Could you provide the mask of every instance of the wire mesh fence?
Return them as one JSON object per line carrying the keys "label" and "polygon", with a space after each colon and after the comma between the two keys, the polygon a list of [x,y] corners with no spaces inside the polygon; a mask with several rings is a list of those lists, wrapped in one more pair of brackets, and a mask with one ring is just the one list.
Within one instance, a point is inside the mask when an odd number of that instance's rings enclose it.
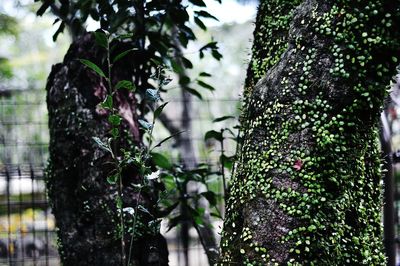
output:
{"label": "wire mesh fence", "polygon": [[[47,121],[47,112],[44,90],[28,89],[30,90],[17,90],[1,91],[0,96],[0,265],[59,265],[54,217],[52,216],[47,197],[44,175],[45,167],[48,156],[49,135]],[[224,127],[231,127],[237,123],[235,120],[229,121],[216,125],[211,122],[216,117],[228,114],[232,115],[238,114],[239,98],[217,98],[200,100],[193,98],[192,131],[183,134],[183,138],[189,138],[194,147],[194,158],[185,158],[185,162],[205,163],[214,169],[218,169],[220,148],[216,143],[204,140],[204,135],[207,130],[213,129],[218,130]],[[182,242],[179,226],[165,234],[168,244],[170,265],[175,266],[181,265],[200,266],[208,264],[206,255],[201,245],[196,232],[192,227],[189,231],[189,247],[187,251],[188,265],[185,258],[185,247]],[[181,124],[180,112],[183,101],[178,97],[164,100],[169,102],[170,109],[168,114],[172,121],[177,125]],[[168,153],[174,162],[178,163],[182,161],[177,147],[170,143],[166,147],[162,147],[160,152]],[[166,138],[170,133],[160,123],[155,126],[156,141]],[[233,154],[235,149],[235,143],[227,138],[224,150],[225,154]],[[215,219],[213,223],[216,236],[221,226],[221,220]],[[218,193],[223,193],[221,183],[216,189]]]}
{"label": "wire mesh fence", "polygon": [[[47,196],[44,175],[45,166],[48,156],[48,146],[49,138],[44,90],[11,90],[6,92],[0,91],[0,265],[60,265],[57,247],[54,218],[51,213]],[[193,157],[185,158],[185,162],[205,163],[215,170],[220,167],[219,158],[221,147],[209,140],[205,142],[204,135],[209,129],[233,128],[238,120],[228,120],[221,124],[213,124],[212,120],[223,115],[237,115],[239,107],[239,98],[211,98],[202,100],[193,98],[192,131],[183,134],[183,138],[189,138],[195,148]],[[170,266],[199,266],[208,265],[207,258],[194,228],[189,229],[189,249],[184,245],[179,227],[164,234],[168,243]],[[165,99],[171,107],[168,114],[174,124],[179,125],[182,121],[180,114],[183,102],[180,97]],[[160,150],[168,154],[174,162],[179,163],[183,161],[179,154],[179,148],[170,143]],[[170,134],[160,123],[156,123],[155,130],[157,140],[162,140]],[[228,155],[233,155],[236,147],[235,142],[227,135],[224,150]],[[217,239],[222,225],[221,220],[214,219],[213,224]],[[396,192],[396,222],[398,228],[399,205],[400,197]],[[217,186],[215,189],[218,194],[223,194],[222,182],[216,182]],[[396,177],[397,182],[399,173],[397,164]],[[167,227],[165,220],[163,231]],[[202,188],[193,187],[194,190]]]}
{"label": "wire mesh fence", "polygon": [[23,165],[15,166],[9,165],[3,166],[0,170],[0,258],[0,265],[55,265],[59,264],[56,246],[54,219],[49,208],[43,176],[43,166]]}

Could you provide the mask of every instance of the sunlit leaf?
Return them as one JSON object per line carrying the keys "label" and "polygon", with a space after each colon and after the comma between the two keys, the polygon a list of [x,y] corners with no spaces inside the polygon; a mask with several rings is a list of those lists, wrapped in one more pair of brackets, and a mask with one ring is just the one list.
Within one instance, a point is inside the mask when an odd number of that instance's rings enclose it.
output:
{"label": "sunlit leaf", "polygon": [[151,156],[153,163],[163,169],[167,169],[167,170],[172,168],[172,164],[171,163],[168,159],[168,158],[163,155],[159,153],[153,153],[155,152],[151,153]]}

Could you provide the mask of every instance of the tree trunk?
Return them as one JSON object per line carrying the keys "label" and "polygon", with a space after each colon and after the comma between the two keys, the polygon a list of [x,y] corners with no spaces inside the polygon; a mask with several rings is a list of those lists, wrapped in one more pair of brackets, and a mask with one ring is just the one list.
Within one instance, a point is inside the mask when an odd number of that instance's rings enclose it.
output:
{"label": "tree trunk", "polygon": [[[97,48],[91,34],[85,34],[72,44],[62,63],[54,66],[47,82],[47,101],[49,113],[50,143],[50,158],[47,170],[47,184],[52,210],[55,216],[58,230],[59,250],[63,265],[122,265],[121,232],[119,225],[119,213],[116,206],[117,186],[109,184],[106,180],[112,169],[110,155],[99,147],[91,137],[97,137],[105,141],[110,135],[110,127],[107,121],[107,112],[96,106],[105,98],[106,86],[102,79],[82,65],[77,59],[87,59],[102,66],[104,51]],[[132,265],[168,265],[168,253],[165,240],[156,230],[152,232],[147,225],[153,218],[140,215],[140,220],[137,224],[133,245]],[[131,150],[132,145],[141,145],[141,136],[137,122],[136,101],[133,94],[121,90],[113,97],[124,120],[120,129],[121,135],[117,150],[124,149]],[[138,193],[133,184],[139,184],[142,178],[136,169],[123,169],[123,207],[134,207],[139,204],[154,214],[158,195],[151,191]],[[131,79],[132,69],[128,60],[122,60],[112,68],[113,83],[125,79]],[[125,230],[125,253],[129,254],[131,235]],[[125,225],[132,225],[132,217],[126,214]]]}
{"label": "tree trunk", "polygon": [[382,159],[378,148],[377,122],[387,87],[394,72],[400,50],[399,41],[399,1],[338,1],[306,0],[302,1],[261,1],[257,17],[252,61],[249,68],[245,91],[244,108],[242,116],[242,129],[244,136],[237,168],[231,185],[221,245],[222,250],[221,264],[248,265],[266,265],[273,262],[279,265],[385,265],[383,249],[381,221],[381,168]]}

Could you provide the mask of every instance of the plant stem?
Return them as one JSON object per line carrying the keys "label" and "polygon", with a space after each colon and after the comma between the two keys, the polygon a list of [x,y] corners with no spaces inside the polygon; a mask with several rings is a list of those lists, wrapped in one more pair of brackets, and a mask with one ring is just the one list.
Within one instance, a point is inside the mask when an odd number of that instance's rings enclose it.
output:
{"label": "plant stem", "polygon": [[[123,189],[122,178],[121,174],[118,174],[118,195],[117,202],[121,203],[119,206],[117,205],[120,217],[121,235],[121,265],[124,266],[126,265],[125,238],[124,240],[125,233],[125,230],[123,214]],[[107,38],[107,57],[108,73],[108,77],[107,79],[109,91],[111,95],[109,96],[113,97],[115,91],[112,85],[111,75],[112,65],[110,61],[110,40],[111,39]],[[116,136],[115,138],[113,134],[113,150],[115,151],[111,152],[116,154],[117,150]],[[115,111],[114,106],[111,109],[112,116],[113,115],[115,115]],[[113,156],[115,161],[116,160],[117,160],[116,156]],[[114,105],[114,101],[113,100],[113,105]],[[114,127],[114,125],[111,126]]]}
{"label": "plant stem", "polygon": [[[138,209],[139,203],[139,197],[138,200],[136,203],[134,215],[134,219],[131,236],[130,245],[129,249],[128,262],[127,266],[131,265],[130,264],[132,252],[133,245],[133,241],[134,237],[136,224],[137,218]],[[140,198],[141,188],[140,186],[138,193],[138,194]]]}

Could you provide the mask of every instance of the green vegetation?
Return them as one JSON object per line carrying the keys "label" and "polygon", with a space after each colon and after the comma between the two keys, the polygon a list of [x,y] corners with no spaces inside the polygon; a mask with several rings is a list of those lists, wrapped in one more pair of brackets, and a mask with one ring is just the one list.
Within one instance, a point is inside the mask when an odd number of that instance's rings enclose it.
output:
{"label": "green vegetation", "polygon": [[[222,244],[222,264],[237,263],[247,265],[283,264],[288,265],[352,265],[356,264],[385,265],[382,243],[381,220],[381,162],[377,141],[377,118],[397,62],[400,48],[398,41],[400,33],[394,25],[399,25],[400,13],[385,1],[363,2],[337,1],[333,4],[320,1],[305,1],[295,10],[296,5],[287,1],[275,1],[261,4],[255,31],[254,52],[246,89],[246,104],[242,118],[244,137],[239,166],[234,178],[229,199]],[[266,77],[255,85],[265,72]],[[265,53],[258,52],[267,49]]]}

